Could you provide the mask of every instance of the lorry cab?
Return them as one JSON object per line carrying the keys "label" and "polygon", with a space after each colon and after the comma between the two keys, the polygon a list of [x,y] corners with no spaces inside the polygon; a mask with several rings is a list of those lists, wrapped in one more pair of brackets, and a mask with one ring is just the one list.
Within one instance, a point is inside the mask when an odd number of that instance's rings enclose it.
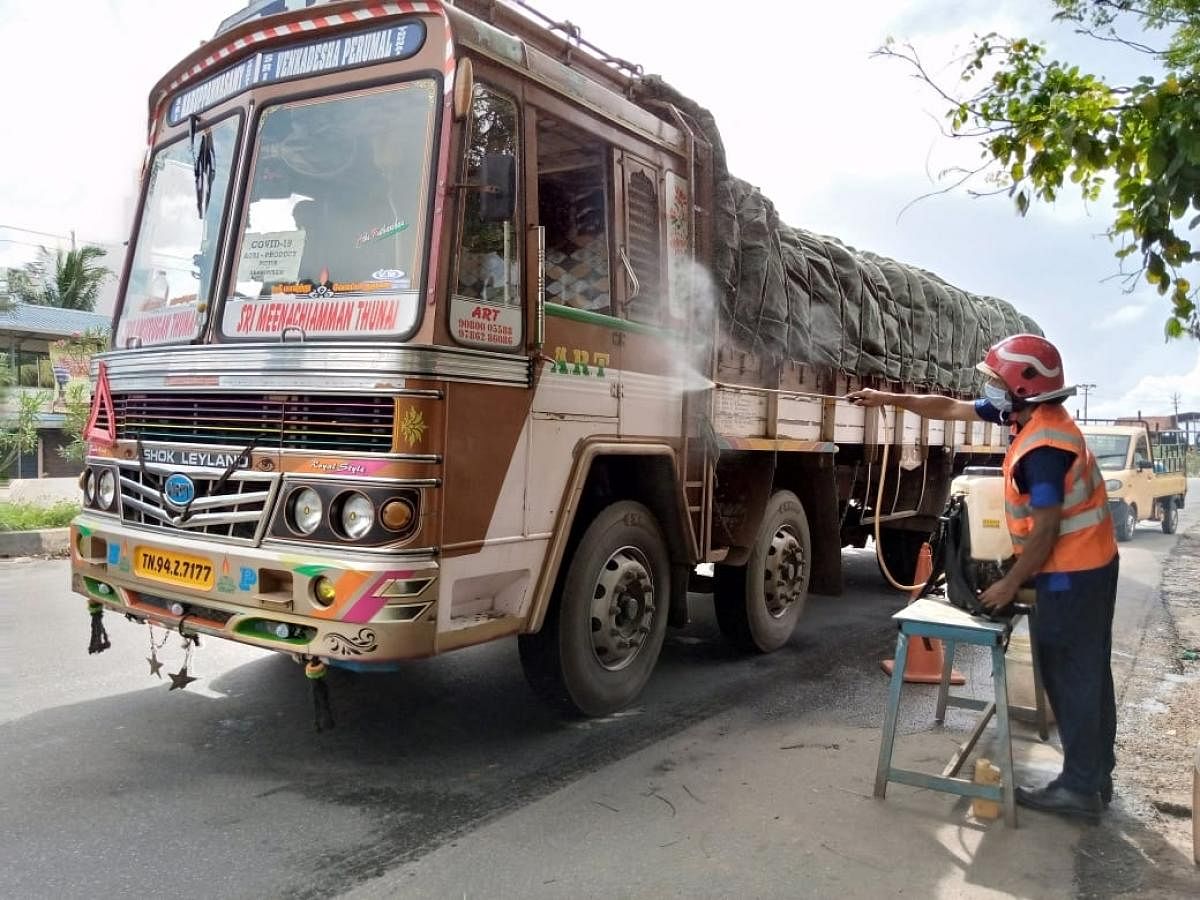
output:
{"label": "lorry cab", "polygon": [[1146,423],[1117,424],[1115,420],[1086,420],[1080,423],[1081,430],[1104,475],[1117,538],[1121,541],[1131,541],[1138,521],[1158,521],[1166,534],[1174,534],[1178,523],[1178,510],[1184,507],[1186,493],[1185,457],[1187,445],[1185,434],[1175,430],[1151,430]]}

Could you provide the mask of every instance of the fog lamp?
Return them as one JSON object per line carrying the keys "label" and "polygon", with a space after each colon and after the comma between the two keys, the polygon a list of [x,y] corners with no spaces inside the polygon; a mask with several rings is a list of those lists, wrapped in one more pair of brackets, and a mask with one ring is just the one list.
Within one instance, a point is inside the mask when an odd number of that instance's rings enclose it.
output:
{"label": "fog lamp", "polygon": [[312,586],[313,594],[317,602],[322,606],[327,607],[333,603],[336,598],[336,590],[332,581],[328,578],[324,576],[319,576],[313,580]]}

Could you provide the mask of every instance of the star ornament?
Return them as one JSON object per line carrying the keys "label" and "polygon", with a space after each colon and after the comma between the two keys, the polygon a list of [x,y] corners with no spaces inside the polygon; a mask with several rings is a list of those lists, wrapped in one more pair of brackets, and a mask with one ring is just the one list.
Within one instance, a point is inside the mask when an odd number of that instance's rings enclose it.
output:
{"label": "star ornament", "polygon": [[180,689],[185,689],[189,683],[199,679],[188,675],[188,669],[185,664],[178,673],[168,673],[171,683],[169,691]]}
{"label": "star ornament", "polygon": [[164,664],[153,655],[146,659],[150,667],[150,674],[156,676],[160,679],[162,678],[161,671]]}

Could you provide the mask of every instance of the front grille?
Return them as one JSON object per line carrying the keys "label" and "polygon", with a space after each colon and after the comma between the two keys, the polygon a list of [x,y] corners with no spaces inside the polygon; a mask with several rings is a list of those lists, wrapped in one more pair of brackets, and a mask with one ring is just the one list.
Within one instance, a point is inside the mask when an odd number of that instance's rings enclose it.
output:
{"label": "front grille", "polygon": [[267,515],[278,483],[276,479],[245,472],[235,472],[218,488],[219,475],[190,475],[195,486],[195,497],[186,520],[181,519],[182,510],[171,505],[165,501],[164,483],[171,473],[156,468],[122,467],[120,475],[121,505],[122,520],[128,524],[251,542],[258,541],[267,523]]}
{"label": "front grille", "polygon": [[394,404],[392,397],[379,396],[177,393],[148,394],[119,393],[112,396],[117,439],[231,446],[244,446],[257,437],[256,446],[263,449],[336,450],[363,452],[389,452],[392,447]]}

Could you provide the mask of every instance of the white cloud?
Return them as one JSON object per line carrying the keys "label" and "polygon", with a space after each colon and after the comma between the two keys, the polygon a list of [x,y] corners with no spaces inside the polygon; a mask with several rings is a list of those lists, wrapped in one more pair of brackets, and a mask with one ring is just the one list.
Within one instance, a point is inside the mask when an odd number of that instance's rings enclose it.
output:
{"label": "white cloud", "polygon": [[1127,416],[1140,412],[1145,415],[1168,415],[1174,412],[1172,397],[1176,393],[1180,394],[1179,412],[1200,411],[1200,351],[1196,351],[1194,364],[1191,370],[1178,374],[1154,374],[1142,376],[1132,388],[1116,399],[1108,401],[1093,397],[1089,407],[1089,414],[1104,417]]}
{"label": "white cloud", "polygon": [[1121,306],[1095,323],[1092,327],[1102,330],[1110,329],[1130,324],[1143,318],[1150,309],[1149,303],[1132,303]]}

